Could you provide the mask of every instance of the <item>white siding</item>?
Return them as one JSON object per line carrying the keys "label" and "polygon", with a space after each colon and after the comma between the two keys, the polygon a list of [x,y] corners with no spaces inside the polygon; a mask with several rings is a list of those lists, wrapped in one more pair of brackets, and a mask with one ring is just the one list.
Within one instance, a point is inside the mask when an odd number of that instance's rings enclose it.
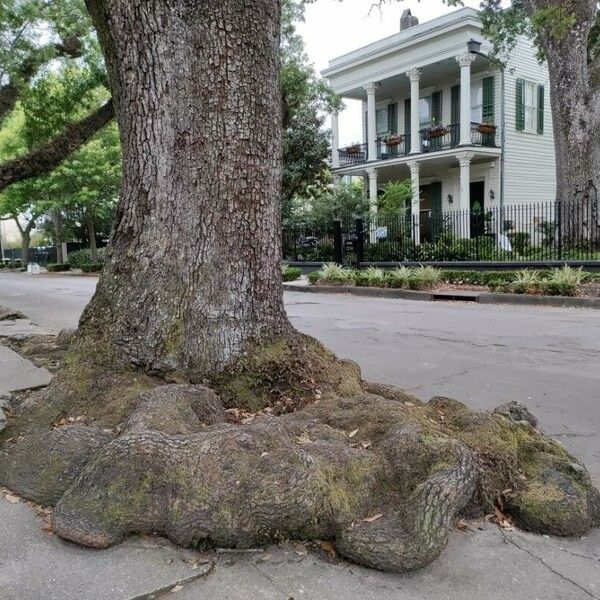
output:
{"label": "white siding", "polygon": [[[505,158],[505,204],[515,204],[545,202],[554,202],[556,186],[554,144],[550,103],[550,90],[547,66],[538,62],[533,43],[522,36],[513,51],[506,68],[506,135]],[[544,134],[522,132],[516,130],[516,82],[518,78],[545,85]]]}

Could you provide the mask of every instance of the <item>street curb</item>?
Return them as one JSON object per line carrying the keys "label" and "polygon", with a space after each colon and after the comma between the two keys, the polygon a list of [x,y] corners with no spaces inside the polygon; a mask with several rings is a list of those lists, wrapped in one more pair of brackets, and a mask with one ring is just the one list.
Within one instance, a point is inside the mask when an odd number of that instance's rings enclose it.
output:
{"label": "street curb", "polygon": [[[348,286],[296,286],[285,284],[283,286],[285,291],[291,291],[313,293],[338,294],[347,294],[360,297],[368,297],[425,301],[469,301],[484,304],[498,304],[528,306],[540,306],[600,309],[600,298],[578,298],[570,297],[508,294],[484,293],[461,297],[450,292],[435,293],[397,289]],[[439,296],[447,296],[447,299]]]}

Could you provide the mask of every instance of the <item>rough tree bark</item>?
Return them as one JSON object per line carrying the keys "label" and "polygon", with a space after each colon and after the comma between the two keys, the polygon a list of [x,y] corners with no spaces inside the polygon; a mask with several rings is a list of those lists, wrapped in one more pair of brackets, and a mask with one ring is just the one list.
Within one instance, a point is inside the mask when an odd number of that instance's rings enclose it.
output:
{"label": "rough tree bark", "polygon": [[94,213],[92,207],[87,207],[85,215],[87,232],[89,240],[90,258],[91,263],[98,263],[98,253],[97,248],[95,227],[94,218]]}
{"label": "rough tree bark", "polygon": [[22,225],[18,218],[19,217],[13,217],[21,237],[21,267],[27,267],[29,260],[29,250],[31,238],[31,232],[35,226],[36,218],[31,218],[26,224],[24,228]]}
{"label": "rough tree bark", "polygon": [[51,386],[11,405],[7,429],[0,433],[0,483],[25,497],[54,507],[53,528],[62,537],[97,548],[116,543],[129,533],[158,532],[183,545],[213,544],[242,548],[283,539],[331,539],[341,554],[363,564],[392,571],[406,571],[426,565],[441,553],[455,518],[461,513],[480,514],[502,506],[523,528],[562,535],[581,534],[600,521],[600,497],[585,469],[558,444],[540,434],[527,410],[513,403],[492,414],[474,412],[456,401],[438,397],[425,404],[398,389],[364,382],[356,365],[337,359],[316,341],[298,333],[288,323],[283,306],[280,263],[281,106],[278,89],[279,1],[273,0],[88,0],[107,60],[123,146],[123,190],[104,271],[74,337],[62,333],[55,342],[25,347],[26,354],[67,352]]}
{"label": "rough tree bark", "polygon": [[280,96],[277,83],[279,26],[278,1],[256,0],[240,6],[233,2],[88,2],[105,52],[122,140],[124,157],[123,190],[106,265],[96,293],[81,322],[80,336],[96,338],[99,330],[110,340],[110,349],[126,361],[160,374],[180,370],[198,379],[225,366],[250,342],[282,333],[288,326],[282,302],[279,197],[281,162]]}
{"label": "rough tree bark", "polygon": [[593,188],[600,191],[600,55],[589,57],[588,42],[598,8],[596,0],[571,0],[566,7],[564,2],[556,0],[529,0],[524,3],[530,16],[541,10],[547,10],[551,7],[567,8],[565,15],[573,15],[575,25],[562,35],[554,35],[551,24],[541,30],[539,40],[547,60],[550,76],[551,101],[556,151],[557,199],[562,202],[561,224],[564,243],[570,244],[594,242],[600,246],[600,207]]}

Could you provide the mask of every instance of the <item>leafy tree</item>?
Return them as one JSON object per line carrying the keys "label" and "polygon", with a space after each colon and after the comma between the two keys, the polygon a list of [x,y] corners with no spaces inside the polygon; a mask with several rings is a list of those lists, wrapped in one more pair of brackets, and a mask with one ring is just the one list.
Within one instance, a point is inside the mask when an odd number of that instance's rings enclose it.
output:
{"label": "leafy tree", "polygon": [[378,210],[382,215],[389,216],[396,216],[405,214],[406,211],[410,204],[412,196],[412,188],[410,178],[402,181],[396,181],[388,182],[383,185],[383,193],[378,199]]}
{"label": "leafy tree", "polygon": [[296,23],[304,18],[304,3],[298,0],[287,0],[283,3],[282,20],[281,57],[280,84],[282,92],[283,116],[283,155],[282,198],[284,218],[289,217],[294,197],[304,195],[307,191],[308,186],[325,185],[327,181],[326,161],[330,148],[329,133],[324,127],[325,115],[340,106],[340,102],[324,80],[317,76],[305,53],[304,43],[296,30]]}
{"label": "leafy tree", "polygon": [[[94,62],[95,74],[99,78],[103,74],[98,61],[99,55],[91,24],[82,0],[3,0],[0,16],[0,126],[17,105],[19,100],[23,100],[46,74],[66,65],[87,61],[91,67]],[[76,122],[68,121],[41,145],[29,149],[22,155],[0,163],[0,190],[17,181],[48,172],[103,127],[113,116],[112,102],[105,98],[104,104],[94,106],[88,113],[80,113]]]}
{"label": "leafy tree", "polygon": [[[118,170],[119,148],[114,126],[108,133],[100,135],[86,147],[77,151],[74,156],[57,170],[49,175],[31,178],[18,182],[0,192],[0,214],[15,221],[22,237],[22,262],[26,265],[32,229],[37,225],[44,214],[51,214],[56,232],[60,229],[60,214],[67,203],[73,206],[78,201],[88,208],[86,215],[88,227],[93,228],[95,212],[100,212],[100,199],[106,200],[106,191],[115,187],[115,169]],[[43,146],[68,124],[104,101],[107,95],[95,68],[80,68],[66,64],[61,71],[49,73],[33,82],[23,95],[12,116],[4,136],[3,157],[9,158],[25,154]],[[107,167],[106,147],[111,147],[112,157],[111,168]],[[109,202],[114,203],[115,191]]]}

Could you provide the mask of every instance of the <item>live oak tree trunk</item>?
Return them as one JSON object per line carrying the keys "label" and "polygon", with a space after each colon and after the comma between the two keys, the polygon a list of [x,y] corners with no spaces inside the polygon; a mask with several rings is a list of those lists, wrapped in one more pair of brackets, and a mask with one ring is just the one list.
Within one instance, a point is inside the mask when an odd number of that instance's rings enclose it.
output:
{"label": "live oak tree trunk", "polygon": [[208,0],[197,2],[182,0],[87,0],[105,54],[123,147],[123,187],[105,268],[94,296],[80,323],[80,341],[95,340],[101,334],[106,349],[121,360],[155,373],[182,371],[196,378],[222,369],[249,344],[284,332],[288,326],[282,301],[279,197],[281,169],[280,96],[278,86],[279,0]]}
{"label": "live oak tree trunk", "polygon": [[21,266],[25,268],[28,264],[29,260],[30,233],[30,231],[24,229],[21,233]]}
{"label": "live oak tree trunk", "polygon": [[[565,244],[571,245],[579,243],[600,245],[600,213],[597,192],[600,188],[600,56],[589,57],[588,40],[594,21],[597,8],[597,0],[573,0],[569,5],[569,14],[575,18],[575,24],[563,35],[555,35],[549,26],[541,32],[539,40],[547,60],[550,76],[551,100],[556,153],[557,199],[562,205],[560,215],[562,237]],[[530,0],[525,3],[530,13],[554,6],[561,7],[563,2]]]}
{"label": "live oak tree trunk", "polygon": [[51,216],[54,232],[54,238],[56,253],[56,263],[63,263],[64,259],[62,252],[62,237],[61,218],[61,214],[59,210],[51,210]]}
{"label": "live oak tree trunk", "polygon": [[94,215],[92,208],[88,207],[86,210],[86,224],[89,241],[90,257],[91,263],[98,263],[98,255],[95,230]]}

